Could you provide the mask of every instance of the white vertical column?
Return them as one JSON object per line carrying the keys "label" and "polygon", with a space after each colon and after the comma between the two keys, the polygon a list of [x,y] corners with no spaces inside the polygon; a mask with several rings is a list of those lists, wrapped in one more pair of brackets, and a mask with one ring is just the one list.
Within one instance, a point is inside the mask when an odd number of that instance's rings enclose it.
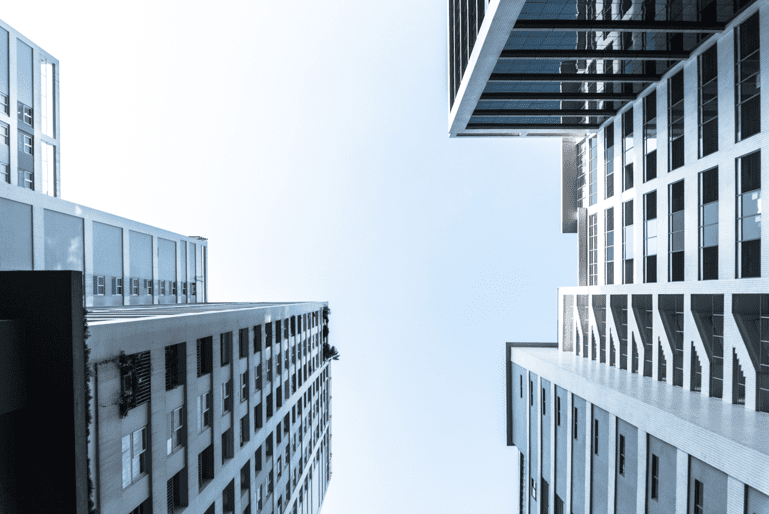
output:
{"label": "white vertical column", "polygon": [[126,228],[122,228],[123,254],[123,305],[130,305],[131,284],[130,283],[130,258],[129,235],[129,230]]}
{"label": "white vertical column", "polygon": [[152,235],[152,246],[151,250],[152,260],[152,271],[153,291],[152,304],[159,304],[159,276],[158,257],[159,253],[158,238],[156,235]]}
{"label": "white vertical column", "polygon": [[688,454],[679,449],[676,449],[676,497],[675,501],[676,507],[676,514],[687,514],[688,490],[689,458]]}
{"label": "white vertical column", "polygon": [[522,493],[525,499],[523,503],[524,513],[528,513],[531,493],[531,461],[532,457],[531,452],[531,422],[530,418],[531,412],[530,403],[531,393],[531,374],[527,369],[526,372],[525,377],[528,396],[525,398],[526,412],[526,456],[524,470],[525,470],[524,485],[524,489]]}
{"label": "white vertical column", "polygon": [[571,392],[567,392],[566,411],[566,424],[567,436],[566,453],[567,457],[566,461],[566,487],[565,512],[570,513],[572,512],[572,500],[573,460],[573,435],[572,431],[573,423],[573,395]]}
{"label": "white vertical column", "polygon": [[537,453],[536,457],[537,461],[537,476],[534,477],[538,492],[537,497],[537,504],[541,512],[542,501],[543,503],[542,492],[542,486],[541,482],[542,472],[542,449],[544,436],[542,422],[542,380],[540,375],[537,375],[536,389],[538,401],[534,408],[537,415],[537,420],[536,424],[537,430],[536,436],[538,440],[537,443]]}
{"label": "white vertical column", "polygon": [[583,427],[585,428],[585,438],[586,442],[585,447],[585,471],[584,475],[585,499],[584,505],[585,509],[584,514],[591,514],[591,494],[592,472],[592,440],[593,436],[592,431],[592,422],[593,416],[592,407],[592,403],[585,401],[585,415],[583,423]]}
{"label": "white vertical column", "polygon": [[[44,207],[37,205],[32,205],[32,232],[33,254],[33,270],[45,270],[45,254]],[[14,170],[11,175],[13,180],[19,174]],[[18,145],[11,144],[12,150]],[[15,121],[15,115],[11,118]]]}
{"label": "white vertical column", "polygon": [[745,484],[730,476],[727,476],[727,510],[726,514],[744,514],[745,510],[745,504],[746,500],[745,495]]}
{"label": "white vertical column", "polygon": [[610,413],[609,418],[608,435],[609,439],[608,470],[607,485],[608,483],[608,507],[607,514],[614,514],[615,510],[615,494],[616,496],[615,475],[616,463],[615,463],[617,452],[616,448],[617,420],[616,416]]}
{"label": "white vertical column", "polygon": [[647,458],[647,446],[648,440],[646,431],[639,429],[637,431],[637,444],[638,448],[637,457],[637,507],[636,512],[639,514],[645,514],[646,510],[646,496]]}
{"label": "white vertical column", "polygon": [[[94,249],[93,240],[93,220],[87,217],[83,217],[83,223],[84,239],[83,243],[84,253],[84,285],[85,306],[93,306],[93,293],[94,257],[94,252],[99,250]],[[110,294],[110,284],[105,284],[106,294]],[[54,185],[50,184],[51,188]]]}
{"label": "white vertical column", "polygon": [[548,428],[548,435],[550,442],[550,459],[549,466],[550,472],[548,479],[550,485],[548,503],[551,512],[554,512],[555,507],[556,473],[556,456],[557,452],[556,441],[556,427],[558,411],[556,410],[557,404],[557,388],[554,382],[550,381],[551,407],[551,422]]}

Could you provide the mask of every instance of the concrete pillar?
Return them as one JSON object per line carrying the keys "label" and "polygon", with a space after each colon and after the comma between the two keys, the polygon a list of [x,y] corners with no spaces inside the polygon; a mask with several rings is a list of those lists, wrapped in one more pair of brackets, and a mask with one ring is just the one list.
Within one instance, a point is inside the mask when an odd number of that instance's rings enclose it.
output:
{"label": "concrete pillar", "polygon": [[591,454],[593,437],[592,426],[592,421],[593,417],[592,412],[592,403],[585,401],[585,414],[583,422],[586,437],[585,454],[585,471],[584,475],[585,499],[585,510],[584,514],[591,514],[591,497],[592,461]]}
{"label": "concrete pillar", "polygon": [[572,454],[573,450],[573,435],[572,431],[573,423],[573,394],[569,392],[566,394],[567,400],[566,418],[567,424],[567,442],[566,483],[565,512],[572,512],[572,490],[573,472],[572,468],[573,464],[573,458]]}
{"label": "concrete pillar", "polygon": [[616,476],[615,472],[616,466],[616,460],[617,450],[616,446],[617,424],[617,417],[613,414],[609,413],[609,424],[608,428],[609,442],[608,469],[608,493],[609,497],[607,514],[614,514],[615,510],[615,503],[616,487],[615,482]]}
{"label": "concrete pillar", "polygon": [[637,462],[638,466],[637,475],[637,514],[645,514],[646,510],[646,499],[647,457],[647,451],[648,437],[645,431],[638,429],[638,435],[637,439],[638,445]]}

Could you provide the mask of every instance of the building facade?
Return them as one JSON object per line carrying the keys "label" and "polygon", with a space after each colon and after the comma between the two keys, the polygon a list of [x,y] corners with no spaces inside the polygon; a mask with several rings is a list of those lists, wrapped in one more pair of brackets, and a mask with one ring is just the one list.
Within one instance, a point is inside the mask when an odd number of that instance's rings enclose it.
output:
{"label": "building facade", "polygon": [[761,221],[761,184],[769,184],[769,100],[759,87],[769,79],[769,1],[728,2],[563,0],[555,2],[450,0],[449,5],[449,136],[560,137],[562,162],[562,233],[578,233],[578,286],[558,289],[558,341],[549,345],[511,344],[508,350],[508,444],[517,449],[521,512],[703,512],[756,513],[769,511],[769,252],[762,249],[769,237]]}
{"label": "building facade", "polygon": [[89,448],[96,506],[100,512],[131,513],[289,513],[316,514],[321,508],[331,474],[330,400],[331,396],[330,366],[323,356],[324,327],[327,322],[327,306],[323,303],[266,304],[212,304],[189,306],[159,306],[92,309],[88,314],[90,358],[95,374],[91,381],[94,417]]}

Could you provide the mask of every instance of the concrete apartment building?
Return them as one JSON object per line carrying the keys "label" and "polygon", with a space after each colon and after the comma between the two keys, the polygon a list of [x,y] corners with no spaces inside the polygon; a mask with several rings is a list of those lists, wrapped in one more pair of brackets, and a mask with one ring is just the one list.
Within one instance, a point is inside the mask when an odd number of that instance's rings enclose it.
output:
{"label": "concrete apartment building", "polygon": [[204,303],[207,298],[207,240],[200,237],[188,237],[66,201],[61,199],[59,61],[0,20],[0,270],[77,270],[84,274],[85,306],[140,305],[178,303]]}
{"label": "concrete apartment building", "polygon": [[520,483],[520,513],[769,513],[769,252],[762,249],[769,240],[769,227],[761,225],[761,184],[769,184],[769,100],[759,86],[769,80],[769,1],[754,1],[496,0],[450,0],[448,25],[449,89],[449,133],[451,137],[556,137],[562,140],[562,233],[578,234],[578,286],[558,289],[558,341],[551,343],[507,343],[507,443],[514,448]]}
{"label": "concrete apartment building", "polygon": [[[271,513],[318,514],[331,477],[330,349],[327,345],[329,307],[323,302],[269,303],[208,303],[207,240],[183,236],[60,199],[58,61],[0,21],[0,280],[0,512],[53,512],[147,514],[164,512],[178,514]],[[11,105],[18,105],[18,119],[11,114]],[[8,144],[18,134],[18,148]],[[11,77],[3,90],[3,76]]]}

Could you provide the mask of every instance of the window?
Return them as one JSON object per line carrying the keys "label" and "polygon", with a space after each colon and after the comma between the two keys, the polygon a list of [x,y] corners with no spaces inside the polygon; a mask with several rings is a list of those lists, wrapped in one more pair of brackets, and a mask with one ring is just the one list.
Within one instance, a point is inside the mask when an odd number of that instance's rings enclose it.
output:
{"label": "window", "polygon": [[273,399],[272,394],[268,394],[267,397],[266,401],[267,405],[266,412],[267,410],[267,419],[271,418],[273,414]]}
{"label": "window", "polygon": [[221,434],[222,447],[222,463],[224,464],[226,460],[233,458],[234,453],[234,449],[233,428],[231,427]]}
{"label": "window", "polygon": [[241,382],[240,386],[241,398],[241,402],[246,401],[248,398],[249,393],[248,390],[248,371],[246,371],[240,375]]}
{"label": "window", "polygon": [[255,503],[257,512],[261,511],[263,507],[262,487],[261,483],[256,490],[256,501]]}
{"label": "window", "polygon": [[699,280],[705,280],[718,279],[718,220],[719,214],[718,167],[699,173]]}
{"label": "window", "polygon": [[153,296],[153,291],[154,281],[150,279],[149,280],[145,279],[144,281],[144,285],[145,289],[147,292],[146,294],[151,296],[152,294]]}
{"label": "window", "polygon": [[54,65],[42,60],[40,69],[41,75],[41,101],[40,105],[41,109],[41,114],[42,130],[43,134],[50,137],[54,137]]}
{"label": "window", "polygon": [[623,284],[633,284],[633,262],[634,258],[633,237],[633,199],[623,203]]}
{"label": "window", "polygon": [[542,415],[545,416],[546,416],[546,403],[545,388],[542,388]]}
{"label": "window", "polygon": [[658,500],[659,486],[659,456],[652,454],[652,464],[651,487],[651,498],[657,500]]}
{"label": "window", "polygon": [[520,385],[519,389],[520,391],[520,398],[524,397],[523,396],[523,387],[522,382],[523,376],[521,375],[519,375],[519,379]]}
{"label": "window", "polygon": [[260,403],[254,407],[254,412],[255,426],[255,430],[257,430],[263,426],[263,411],[262,404]]}
{"label": "window", "polygon": [[614,124],[610,123],[604,130],[604,139],[605,147],[604,154],[606,180],[605,187],[605,198],[611,198],[614,193]]}
{"label": "window", "polygon": [[632,108],[622,114],[623,126],[623,137],[622,141],[623,161],[623,183],[622,190],[625,191],[633,187],[634,150],[633,125],[633,109]]}
{"label": "window", "polygon": [[18,108],[17,113],[18,120],[30,126],[33,126],[33,109],[20,102],[16,104]]}
{"label": "window", "polygon": [[179,386],[184,384],[185,376],[185,362],[186,358],[185,349],[185,343],[174,345],[165,346],[165,361],[166,383],[166,390],[171,390]]}
{"label": "window", "polygon": [[5,113],[3,114],[8,114],[9,105],[9,101],[8,96],[4,94],[0,94],[0,112]]}
{"label": "window", "polygon": [[10,130],[9,126],[5,123],[0,123],[0,143],[5,144],[3,145],[10,146]]}
{"label": "window", "polygon": [[657,105],[656,90],[645,97],[643,101],[644,118],[643,129],[644,178],[644,182],[657,178],[657,122],[656,117]]}
{"label": "window", "polygon": [[9,183],[10,185],[11,178],[8,164],[4,163],[0,163],[0,182]]}
{"label": "window", "polygon": [[198,431],[201,432],[212,425],[212,393],[209,391],[197,397],[198,415]]}
{"label": "window", "polygon": [[23,169],[19,169],[18,172],[19,176],[19,180],[18,185],[24,188],[34,190],[34,175],[32,171],[28,171]]}
{"label": "window", "polygon": [[149,401],[150,395],[150,356],[149,351],[136,354],[128,355],[121,353],[118,363],[120,369],[121,387],[121,391],[119,401],[119,405],[121,417],[125,417],[130,409]]}
{"label": "window", "polygon": [[250,462],[246,462],[246,463],[241,469],[240,476],[240,480],[241,492],[246,492],[250,487]]}
{"label": "window", "polygon": [[530,380],[530,390],[529,388],[530,396],[530,406],[533,406],[533,381]]}
{"label": "window", "polygon": [[248,328],[239,330],[239,358],[247,358],[248,354],[248,337],[249,333]]}
{"label": "window", "polygon": [[176,296],[177,294],[177,282],[175,281],[170,281],[171,295]]}
{"label": "window", "polygon": [[122,437],[122,480],[123,488],[126,488],[146,473],[146,461],[147,433],[146,426],[128,435]]}
{"label": "window", "polygon": [[222,409],[223,413],[230,411],[232,408],[232,390],[233,386],[232,379],[231,379],[225,383],[222,383]]}
{"label": "window", "polygon": [[122,278],[118,278],[114,277],[112,279],[112,295],[122,295],[123,293],[123,282]]}
{"label": "window", "polygon": [[240,447],[244,446],[250,439],[250,425],[248,417],[248,413],[240,419]]}
{"label": "window", "polygon": [[573,437],[576,441],[578,438],[578,408],[574,407],[573,414]]}
{"label": "window", "polygon": [[139,279],[137,278],[132,278],[131,281],[131,295],[136,296],[139,294]]}
{"label": "window", "polygon": [[598,163],[597,138],[594,137],[589,140],[590,157],[589,186],[589,205],[594,205],[597,201],[597,185]]}
{"label": "window", "polygon": [[694,495],[694,514],[704,514],[704,484],[698,480],[695,480]]}
{"label": "window", "polygon": [[614,284],[614,220],[614,208],[612,207],[605,210],[605,260],[606,264],[605,277],[605,281],[606,285],[610,285]]}
{"label": "window", "polygon": [[276,464],[277,470],[277,474],[279,480],[282,476],[282,456],[278,456],[277,459],[277,466]]}
{"label": "window", "polygon": [[261,363],[254,367],[255,385],[255,389],[256,391],[260,391],[262,387],[262,373],[261,371],[262,367]]}
{"label": "window", "polygon": [[224,366],[230,364],[232,356],[232,332],[228,332],[226,333],[220,334],[221,361],[221,365]]}
{"label": "window", "polygon": [[196,290],[196,282],[192,282],[191,285],[191,294],[192,296],[196,296],[197,295]]}
{"label": "window", "polygon": [[669,163],[669,170],[672,171],[684,165],[684,82],[683,69],[668,79],[668,96],[669,100],[668,117],[668,141]]}
{"label": "window", "polygon": [[717,47],[715,44],[698,56],[698,122],[699,154],[700,158],[710,155],[718,150],[718,82]]}
{"label": "window", "polygon": [[199,377],[212,372],[213,364],[212,343],[213,341],[211,336],[197,340],[197,364],[198,362],[197,376]]}
{"label": "window", "polygon": [[187,296],[187,282],[182,282],[182,295]]}
{"label": "window", "polygon": [[585,202],[585,198],[586,192],[585,188],[586,182],[587,158],[587,148],[584,140],[576,145],[577,157],[577,175],[576,179],[577,195],[577,207],[579,208],[586,207]]}
{"label": "window", "polygon": [[589,285],[597,285],[597,214],[590,214],[588,221],[588,267]]}
{"label": "window", "polygon": [[625,462],[626,464],[625,455],[625,439],[624,435],[619,435],[619,471],[620,475],[624,476],[625,472]]}
{"label": "window", "polygon": [[214,477],[214,458],[213,445],[210,445],[198,455],[198,471],[199,489],[202,490]]}
{"label": "window", "polygon": [[179,407],[171,412],[169,415],[169,420],[170,436],[167,442],[167,454],[169,455],[178,448],[183,445],[183,438],[184,434],[183,427],[183,407]]}
{"label": "window", "polygon": [[105,293],[105,276],[94,276],[93,279],[94,284],[94,288],[93,295],[103,296]]}
{"label": "window", "polygon": [[599,454],[599,420],[595,419],[594,420],[594,454],[597,455]]}
{"label": "window", "polygon": [[684,268],[684,244],[685,240],[684,235],[684,181],[682,180],[669,185],[669,257],[668,261],[669,269],[669,281],[683,281],[685,277]]}
{"label": "window", "polygon": [[735,85],[736,141],[738,142],[760,132],[760,116],[761,112],[760,99],[760,74],[759,13],[757,12],[735,28]]}
{"label": "window", "polygon": [[561,426],[561,398],[558,396],[556,396],[556,422],[557,426]]}
{"label": "window", "polygon": [[657,203],[656,190],[644,195],[644,281],[647,283],[653,283],[657,282]]}
{"label": "window", "polygon": [[26,154],[30,155],[34,155],[34,141],[32,136],[19,131],[19,137],[21,144],[21,150]]}
{"label": "window", "polygon": [[151,514],[152,510],[152,505],[151,498],[144,501],[138,506],[128,514]]}
{"label": "window", "polygon": [[737,159],[737,274],[737,278],[743,278],[760,277],[761,247],[761,191],[760,150]]}
{"label": "window", "polygon": [[255,453],[255,473],[257,476],[262,469],[262,446],[260,445],[257,449]]}
{"label": "window", "polygon": [[254,353],[260,352],[262,348],[262,327],[263,326],[259,325],[254,327]]}
{"label": "window", "polygon": [[164,280],[159,280],[159,295],[161,296],[165,296],[166,292],[166,281]]}

